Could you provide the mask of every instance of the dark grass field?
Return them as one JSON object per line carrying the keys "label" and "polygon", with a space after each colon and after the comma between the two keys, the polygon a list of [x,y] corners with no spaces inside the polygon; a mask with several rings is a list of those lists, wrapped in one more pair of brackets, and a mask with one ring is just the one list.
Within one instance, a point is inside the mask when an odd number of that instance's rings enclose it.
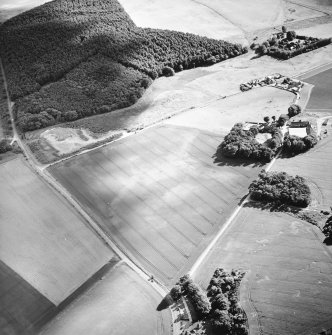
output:
{"label": "dark grass field", "polygon": [[319,232],[317,228],[309,224],[282,213],[274,213],[247,206],[239,214],[232,225],[210,253],[206,260],[196,272],[195,279],[205,288],[208,284],[214,270],[218,267],[223,267],[228,270],[235,268],[241,268],[247,271],[245,278],[247,282],[241,301],[246,299],[250,301],[251,308],[250,313],[258,313],[260,328],[263,334],[275,335],[300,334],[318,334],[325,326],[326,330],[332,326],[332,256],[317,236]]}
{"label": "dark grass field", "polygon": [[192,129],[170,126],[158,126],[113,143],[105,147],[74,158],[51,168],[52,173],[81,203],[99,224],[118,244],[147,269],[167,283],[174,281],[189,268],[204,247],[210,240],[246,193],[249,184],[257,175],[261,168],[250,165],[234,165],[230,162],[215,164],[213,156],[222,139],[218,136]]}
{"label": "dark grass field", "polygon": [[315,85],[311,93],[310,99],[307,106],[307,109],[332,109],[332,96],[331,92],[332,82],[332,68],[328,70],[315,75],[311,77],[305,79],[306,82]]}

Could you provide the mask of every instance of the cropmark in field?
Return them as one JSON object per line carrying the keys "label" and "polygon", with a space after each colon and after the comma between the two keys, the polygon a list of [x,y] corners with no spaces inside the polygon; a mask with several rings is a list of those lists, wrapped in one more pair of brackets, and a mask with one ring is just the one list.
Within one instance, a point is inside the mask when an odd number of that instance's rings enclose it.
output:
{"label": "cropmark in field", "polygon": [[255,208],[248,203],[238,215],[233,223],[208,255],[206,260],[197,270],[194,278],[203,288],[207,287],[209,279],[217,267],[222,267],[228,270],[235,268],[243,269],[246,273],[240,295],[241,303],[245,309],[248,316],[250,326],[255,328],[262,334],[284,335],[297,334],[318,334],[324,329],[332,328],[332,256],[325,247],[317,236],[318,228],[283,213],[274,213]]}
{"label": "cropmark in field", "polygon": [[235,166],[228,162],[223,162],[221,167],[214,163],[213,155],[222,138],[211,133],[186,128],[170,126],[158,126],[113,143],[105,147],[71,159],[52,167],[51,172],[79,201],[111,238],[147,269],[168,283],[187,270],[202,249],[220,227],[246,192],[248,186],[260,168],[249,164]]}

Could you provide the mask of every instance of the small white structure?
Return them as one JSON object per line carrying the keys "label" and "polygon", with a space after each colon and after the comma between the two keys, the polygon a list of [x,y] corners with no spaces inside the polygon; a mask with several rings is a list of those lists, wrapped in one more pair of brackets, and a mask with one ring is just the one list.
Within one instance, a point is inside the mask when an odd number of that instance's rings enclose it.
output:
{"label": "small white structure", "polygon": [[288,132],[289,130],[289,135],[294,135],[299,137],[302,138],[312,133],[312,130],[311,125],[309,121],[304,121],[298,120],[300,121],[294,121],[289,125]]}
{"label": "small white structure", "polygon": [[308,135],[307,133],[307,129],[303,127],[304,128],[290,128],[288,129],[289,133],[289,135],[294,136],[292,135],[302,138]]}

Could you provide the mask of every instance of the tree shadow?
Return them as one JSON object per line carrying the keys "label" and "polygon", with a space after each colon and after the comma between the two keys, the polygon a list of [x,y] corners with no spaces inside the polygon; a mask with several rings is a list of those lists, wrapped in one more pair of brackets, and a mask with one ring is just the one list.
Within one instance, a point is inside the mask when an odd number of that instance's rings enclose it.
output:
{"label": "tree shadow", "polygon": [[166,309],[170,307],[174,302],[170,295],[171,294],[167,294],[162,300],[159,304],[156,309],[157,311],[161,311]]}
{"label": "tree shadow", "polygon": [[247,193],[239,200],[238,205],[241,205],[245,199],[246,199],[249,194],[249,192]]}
{"label": "tree shadow", "polygon": [[268,203],[270,202],[260,202],[252,200],[250,200],[244,204],[243,207],[249,208],[253,208],[273,212],[281,212],[293,214],[297,214],[303,210],[303,208],[293,206],[280,203],[281,202]]}
{"label": "tree shadow", "polygon": [[254,60],[262,57],[264,55],[256,54],[254,56],[250,58],[250,60]]}
{"label": "tree shadow", "polygon": [[246,166],[259,167],[263,167],[267,164],[265,163],[256,161],[251,159],[233,158],[225,157],[221,152],[221,145],[219,145],[216,152],[212,157],[215,160],[212,162],[218,166],[224,166],[237,167]]}
{"label": "tree shadow", "polygon": [[291,159],[302,155],[306,153],[307,152],[298,153],[294,154],[296,153],[289,153],[284,151],[286,150],[282,150],[279,156],[278,155],[278,159]]}

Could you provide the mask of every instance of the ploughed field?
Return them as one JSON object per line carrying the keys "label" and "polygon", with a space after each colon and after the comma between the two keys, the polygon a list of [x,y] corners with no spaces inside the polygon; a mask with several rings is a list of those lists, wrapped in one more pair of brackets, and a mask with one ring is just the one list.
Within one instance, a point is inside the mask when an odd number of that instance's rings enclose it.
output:
{"label": "ploughed field", "polygon": [[229,162],[214,163],[214,154],[222,138],[211,133],[189,128],[164,125],[148,129],[138,134],[122,139],[102,148],[94,150],[51,167],[51,173],[70,191],[110,237],[149,271],[167,283],[176,280],[178,276],[188,270],[190,266],[233,210],[240,200],[247,192],[248,185],[257,175],[260,169],[249,164],[236,166]]}
{"label": "ploughed field", "polygon": [[[261,334],[277,335],[300,334],[318,334],[324,329],[332,328],[332,255],[317,236],[319,232],[318,228],[283,213],[273,213],[246,205],[240,212],[230,227],[217,243],[205,261],[197,271],[194,277],[205,289],[208,285],[209,281],[216,267],[223,267],[228,270],[235,268],[240,268],[246,271],[240,295],[241,302],[246,310],[250,324],[259,330]],[[256,312],[259,320],[254,316]]]}

